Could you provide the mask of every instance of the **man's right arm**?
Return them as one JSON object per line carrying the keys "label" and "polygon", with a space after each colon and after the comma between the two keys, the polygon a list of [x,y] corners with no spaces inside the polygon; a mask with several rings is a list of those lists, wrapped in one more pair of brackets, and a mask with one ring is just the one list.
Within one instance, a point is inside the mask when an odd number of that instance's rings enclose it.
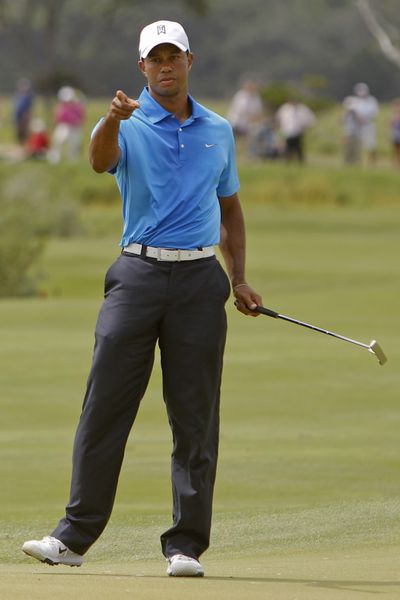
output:
{"label": "man's right arm", "polygon": [[138,102],[128,97],[123,91],[119,90],[111,103],[107,114],[94,133],[89,146],[89,157],[91,165],[96,172],[101,173],[110,170],[117,165],[120,155],[120,150],[118,142],[119,127],[121,121],[129,119],[133,112],[140,106]]}

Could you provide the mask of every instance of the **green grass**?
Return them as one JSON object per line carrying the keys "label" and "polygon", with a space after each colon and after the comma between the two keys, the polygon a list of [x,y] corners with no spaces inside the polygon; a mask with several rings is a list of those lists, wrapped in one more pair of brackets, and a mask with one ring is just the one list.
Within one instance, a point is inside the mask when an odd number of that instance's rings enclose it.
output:
{"label": "green grass", "polygon": [[[101,300],[104,271],[118,253],[119,204],[85,205],[81,215],[85,232],[74,238],[49,240],[41,265],[41,298],[1,301],[0,391],[1,426],[0,501],[0,597],[4,600],[62,598],[169,598],[183,597],[220,599],[295,599],[365,598],[381,594],[390,599],[399,597],[399,466],[399,299],[400,209],[394,202],[394,175],[356,171],[349,188],[393,190],[370,202],[296,202],[287,186],[287,202],[262,201],[261,195],[253,199],[248,187],[269,193],[269,186],[278,185],[286,168],[270,166],[261,177],[261,166],[243,170],[242,194],[248,229],[248,278],[263,295],[265,304],[280,312],[365,342],[377,338],[390,359],[383,368],[365,349],[267,317],[245,318],[228,302],[229,332],[224,373],[220,458],[211,549],[203,556],[208,577],[203,581],[166,581],[158,537],[170,523],[169,459],[171,443],[162,397],[161,376],[158,361],[128,445],[112,520],[80,570],[49,568],[29,561],[19,550],[24,539],[48,533],[61,515],[68,496],[71,445],[91,358],[94,325]],[[310,169],[289,171],[303,187],[323,177],[345,181],[346,171]]]}

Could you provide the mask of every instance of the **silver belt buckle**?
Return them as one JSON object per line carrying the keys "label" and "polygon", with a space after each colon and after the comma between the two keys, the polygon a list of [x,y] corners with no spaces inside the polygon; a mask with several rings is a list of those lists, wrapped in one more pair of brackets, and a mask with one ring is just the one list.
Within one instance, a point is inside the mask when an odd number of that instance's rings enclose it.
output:
{"label": "silver belt buckle", "polygon": [[[163,248],[157,247],[157,261],[168,261],[172,262],[176,261],[179,262],[183,260],[182,257],[182,253],[181,249],[173,249]],[[165,256],[163,254],[164,252]]]}

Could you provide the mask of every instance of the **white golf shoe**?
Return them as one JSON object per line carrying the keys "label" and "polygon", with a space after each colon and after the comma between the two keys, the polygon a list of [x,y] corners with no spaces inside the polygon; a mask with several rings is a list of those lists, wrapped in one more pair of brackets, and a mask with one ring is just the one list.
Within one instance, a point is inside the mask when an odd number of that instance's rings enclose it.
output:
{"label": "white golf shoe", "polygon": [[200,577],[204,576],[204,570],[200,563],[195,559],[191,557],[181,554],[177,554],[167,558],[168,565],[167,570],[167,575],[175,577]]}
{"label": "white golf shoe", "polygon": [[40,561],[53,566],[58,564],[80,567],[83,561],[83,556],[73,552],[57,539],[51,536],[47,536],[40,540],[31,540],[24,543],[22,549],[24,553]]}

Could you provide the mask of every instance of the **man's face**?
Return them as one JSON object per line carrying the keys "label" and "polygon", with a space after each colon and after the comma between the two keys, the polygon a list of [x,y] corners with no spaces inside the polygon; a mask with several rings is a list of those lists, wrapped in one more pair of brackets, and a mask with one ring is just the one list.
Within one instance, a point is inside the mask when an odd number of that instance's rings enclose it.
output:
{"label": "man's face", "polygon": [[193,61],[193,55],[182,51],[177,47],[170,43],[166,44],[161,44],[152,49],[152,50],[146,58],[139,61],[139,67],[147,79],[150,90],[156,95],[163,97],[172,97],[178,95],[181,91],[187,92],[188,75]]}

